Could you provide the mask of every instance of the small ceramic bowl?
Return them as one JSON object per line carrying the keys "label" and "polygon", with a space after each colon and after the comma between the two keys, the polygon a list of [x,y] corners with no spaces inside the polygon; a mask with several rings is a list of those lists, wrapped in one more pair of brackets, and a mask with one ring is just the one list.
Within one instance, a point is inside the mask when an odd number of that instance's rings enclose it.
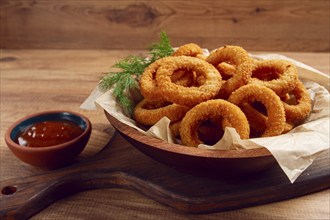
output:
{"label": "small ceramic bowl", "polygon": [[[34,166],[51,169],[62,167],[71,163],[72,163],[85,147],[89,139],[91,132],[91,124],[88,118],[78,113],[67,111],[47,111],[27,116],[19,120],[9,127],[5,135],[5,141],[9,148],[18,158],[24,162]],[[66,142],[52,146],[38,147],[27,147],[19,145],[15,140],[20,133],[29,127],[36,123],[46,121],[53,121],[55,120],[67,120],[72,122],[79,126],[83,130],[81,134],[75,138]]]}

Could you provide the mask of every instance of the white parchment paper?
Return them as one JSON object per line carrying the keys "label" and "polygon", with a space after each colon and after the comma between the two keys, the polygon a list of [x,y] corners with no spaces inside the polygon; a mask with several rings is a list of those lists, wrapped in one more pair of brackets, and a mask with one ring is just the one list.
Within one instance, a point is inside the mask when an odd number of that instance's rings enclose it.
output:
{"label": "white parchment paper", "polygon": [[[330,97],[329,93],[330,77],[313,68],[295,60],[279,54],[264,54],[262,55],[250,55],[257,59],[267,60],[272,59],[282,59],[291,61],[297,66],[299,77],[309,92],[313,101],[312,110],[310,115],[303,124],[296,127],[286,134],[274,137],[260,138],[256,138],[245,140],[241,140],[235,129],[231,128],[226,128],[223,137],[219,142],[212,146],[202,144],[197,147],[212,150],[247,149],[265,147],[270,151],[292,184],[298,178],[301,173],[311,165],[314,159],[321,153],[329,148],[330,118]],[[84,109],[96,109],[96,103],[100,106],[115,118],[145,134],[151,136],[164,140],[171,143],[177,143],[177,141],[170,132],[169,126],[170,120],[165,117],[147,131],[140,129],[133,120],[124,115],[124,114],[112,95],[112,90],[103,93],[97,86],[90,95],[80,107]]]}

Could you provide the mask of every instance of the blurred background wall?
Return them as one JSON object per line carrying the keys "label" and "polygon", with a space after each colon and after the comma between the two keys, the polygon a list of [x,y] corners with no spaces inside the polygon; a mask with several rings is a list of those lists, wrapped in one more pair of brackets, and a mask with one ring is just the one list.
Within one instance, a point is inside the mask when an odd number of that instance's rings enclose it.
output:
{"label": "blurred background wall", "polygon": [[148,1],[74,0],[1,0],[1,48],[8,49],[97,49],[145,49],[158,39],[160,31],[165,31],[169,36],[174,47],[185,43],[194,42],[206,48],[212,49],[227,44],[239,45],[250,51],[300,51],[329,52],[329,0],[222,0],[216,1],[210,0],[187,0]]}

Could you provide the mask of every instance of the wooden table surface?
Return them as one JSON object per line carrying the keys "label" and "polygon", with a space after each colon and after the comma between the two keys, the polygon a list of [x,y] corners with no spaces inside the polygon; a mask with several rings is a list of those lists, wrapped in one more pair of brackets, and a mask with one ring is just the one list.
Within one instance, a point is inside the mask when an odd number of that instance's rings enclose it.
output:
{"label": "wooden table surface", "polygon": [[[81,110],[79,106],[96,86],[103,73],[108,71],[116,61],[130,54],[143,54],[143,51],[131,51],[123,50],[119,51],[101,50],[1,50],[0,64],[1,78],[1,130],[0,179],[5,180],[10,178],[27,176],[44,171],[25,164],[16,158],[7,147],[3,138],[6,130],[14,121],[28,114],[48,110],[69,110],[79,112],[89,117],[93,125],[92,135],[86,148],[79,157],[81,159],[90,157],[94,155],[105,146],[115,131],[108,122],[103,113],[102,109],[91,111]],[[113,188],[81,192],[59,200],[32,217],[31,219],[131,219],[135,218],[144,219],[330,219],[330,189],[297,198],[279,202],[236,210],[217,213],[196,215],[179,212],[156,202],[136,192],[130,190]],[[300,61],[329,75],[329,53],[284,53],[278,52]]]}

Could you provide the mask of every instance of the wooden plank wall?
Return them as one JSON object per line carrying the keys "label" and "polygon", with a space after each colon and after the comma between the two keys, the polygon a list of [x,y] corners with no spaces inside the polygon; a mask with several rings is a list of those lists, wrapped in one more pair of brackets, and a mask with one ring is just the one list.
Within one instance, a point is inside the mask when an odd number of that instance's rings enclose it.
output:
{"label": "wooden plank wall", "polygon": [[205,0],[187,0],[148,1],[74,0],[1,0],[1,48],[26,48],[101,49],[144,49],[158,39],[159,32],[163,29],[169,36],[174,47],[189,42],[195,42],[206,48],[212,49],[226,44],[240,45],[248,50],[261,51],[304,51],[329,52],[329,0],[225,0],[221,1]]}

